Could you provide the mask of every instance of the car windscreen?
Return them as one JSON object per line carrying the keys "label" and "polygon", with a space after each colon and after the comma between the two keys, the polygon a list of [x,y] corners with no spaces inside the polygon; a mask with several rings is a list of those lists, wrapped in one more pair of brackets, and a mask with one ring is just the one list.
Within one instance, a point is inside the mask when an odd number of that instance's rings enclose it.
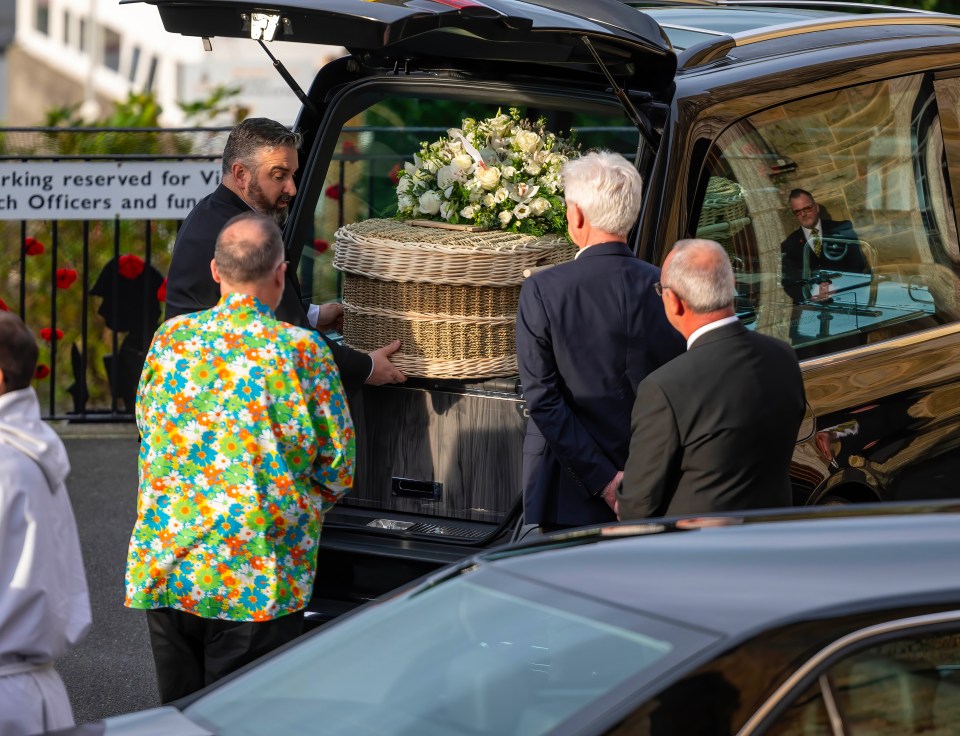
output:
{"label": "car windscreen", "polygon": [[200,698],[184,711],[191,719],[221,735],[280,733],[373,734],[541,734],[594,709],[602,711],[653,682],[680,662],[714,641],[710,636],[494,570],[481,569],[366,610],[302,639],[294,646]]}

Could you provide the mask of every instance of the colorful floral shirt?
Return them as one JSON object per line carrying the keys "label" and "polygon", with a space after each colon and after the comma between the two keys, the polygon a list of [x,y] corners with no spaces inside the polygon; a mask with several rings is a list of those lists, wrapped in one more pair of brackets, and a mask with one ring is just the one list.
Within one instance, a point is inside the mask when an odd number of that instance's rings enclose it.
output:
{"label": "colorful floral shirt", "polygon": [[160,327],[149,350],[139,386],[136,413],[140,436],[138,515],[128,551],[125,606],[141,609],[174,608],[203,617],[260,622],[302,609],[310,599],[316,568],[317,549],[323,516],[352,485],[354,460],[354,433],[339,374],[328,347],[316,334],[277,320],[268,306],[253,297],[228,293],[213,309],[172,319]]}

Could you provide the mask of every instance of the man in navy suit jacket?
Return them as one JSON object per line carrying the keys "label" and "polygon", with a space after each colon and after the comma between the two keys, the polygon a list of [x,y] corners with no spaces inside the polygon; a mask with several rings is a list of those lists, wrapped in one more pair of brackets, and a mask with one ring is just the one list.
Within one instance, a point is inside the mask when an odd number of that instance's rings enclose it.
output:
{"label": "man in navy suit jacket", "polygon": [[659,279],[659,269],[635,257],[625,242],[640,208],[642,182],[635,168],[618,153],[593,153],[567,163],[562,171],[570,237],[580,249],[575,260],[536,273],[524,283],[520,296],[516,338],[519,369],[529,417],[523,453],[524,521],[548,530],[614,520],[615,496],[628,451],[630,414],[637,385],[647,374],[683,351],[683,339],[668,323],[653,286]]}
{"label": "man in navy suit jacket", "polygon": [[620,519],[790,506],[792,499],[789,465],[805,408],[804,388],[796,354],[787,342],[746,329],[734,313],[734,277],[728,255],[719,244],[708,240],[682,240],[674,246],[664,263],[660,289],[667,318],[687,340],[687,351],[666,367],[653,372],[639,385],[632,417],[632,439],[619,496]]}

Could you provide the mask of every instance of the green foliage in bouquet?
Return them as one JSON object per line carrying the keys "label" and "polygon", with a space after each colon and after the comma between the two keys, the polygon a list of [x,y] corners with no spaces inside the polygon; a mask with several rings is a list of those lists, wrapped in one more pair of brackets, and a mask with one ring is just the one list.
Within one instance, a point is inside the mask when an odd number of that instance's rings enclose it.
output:
{"label": "green foliage in bouquet", "polygon": [[543,118],[534,123],[522,118],[517,109],[511,108],[508,115],[500,113],[486,120],[464,119],[461,128],[450,128],[447,137],[430,143],[424,141],[413,163],[406,162],[397,187],[398,217],[405,219],[428,219],[502,229],[538,236],[550,233],[566,234],[566,219],[560,171],[565,162],[580,155],[573,141],[546,131]]}

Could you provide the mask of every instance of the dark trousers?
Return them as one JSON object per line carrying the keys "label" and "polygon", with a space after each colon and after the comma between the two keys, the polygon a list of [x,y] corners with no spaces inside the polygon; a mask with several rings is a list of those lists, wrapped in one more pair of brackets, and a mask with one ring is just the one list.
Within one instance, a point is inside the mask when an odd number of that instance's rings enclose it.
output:
{"label": "dark trousers", "polygon": [[300,635],[303,630],[303,611],[292,613],[264,622],[244,622],[204,618],[173,609],[166,608],[147,611],[147,620],[156,669],[161,701],[167,703],[197,691]]}

